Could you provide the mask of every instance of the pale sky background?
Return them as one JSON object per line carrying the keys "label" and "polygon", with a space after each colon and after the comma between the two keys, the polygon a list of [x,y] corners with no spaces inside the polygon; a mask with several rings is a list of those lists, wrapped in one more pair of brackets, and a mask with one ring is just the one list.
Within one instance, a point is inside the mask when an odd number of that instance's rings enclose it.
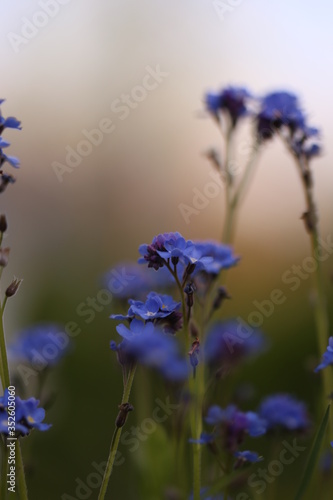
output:
{"label": "pale sky background", "polygon": [[[2,0],[0,10],[1,97],[8,99],[2,108],[4,115],[14,115],[24,123],[22,132],[7,131],[6,137],[12,144],[10,153],[20,157],[22,166],[17,174],[18,182],[3,195],[1,201],[10,223],[9,240],[13,250],[9,272],[26,279],[20,300],[28,306],[41,284],[43,274],[52,272],[64,280],[80,279],[90,266],[92,275],[122,258],[136,258],[136,247],[160,232],[178,230],[189,238],[220,238],[224,205],[222,196],[211,201],[208,207],[186,224],[178,209],[180,203],[191,204],[194,188],[202,189],[209,180],[210,167],[201,153],[211,146],[222,147],[220,137],[212,122],[202,115],[204,92],[229,84],[244,84],[257,95],[278,88],[298,93],[314,125],[323,129],[324,156],[314,162],[316,193],[322,215],[323,235],[331,231],[333,177],[332,158],[333,131],[332,92],[333,4],[327,0],[317,3],[308,0],[286,1],[245,0],[223,3],[236,6],[219,18],[212,1],[177,0],[70,0],[61,5],[54,0],[57,11],[53,18],[39,15],[43,1]],[[308,252],[308,240],[299,218],[304,209],[303,195],[294,165],[276,141],[262,156],[255,179],[244,205],[237,231],[236,250],[249,249],[248,267],[274,254],[279,276],[285,269],[285,263],[279,267],[279,258],[290,263]],[[60,183],[51,167],[54,161],[64,162],[67,146],[75,148],[84,137],[81,130],[96,128],[104,117],[112,120],[116,128]],[[140,84],[147,73],[146,66],[157,67],[169,74],[123,121],[110,108],[114,101]],[[19,43],[13,48],[13,36],[24,34],[28,23],[34,19],[45,24],[25,43]]]}

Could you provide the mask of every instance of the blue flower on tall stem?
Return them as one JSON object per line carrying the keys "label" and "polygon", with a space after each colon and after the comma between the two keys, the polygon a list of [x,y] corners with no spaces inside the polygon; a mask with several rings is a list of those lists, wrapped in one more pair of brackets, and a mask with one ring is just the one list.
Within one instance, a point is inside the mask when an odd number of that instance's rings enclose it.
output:
{"label": "blue flower on tall stem", "polygon": [[260,417],[257,413],[249,411],[245,412],[240,411],[236,406],[230,405],[224,409],[217,405],[215,405],[209,408],[207,415],[205,419],[208,424],[216,427],[215,434],[222,437],[225,449],[233,453],[235,453],[247,434],[253,437],[257,437],[266,433],[267,426],[265,420]]}
{"label": "blue flower on tall stem", "polygon": [[[24,436],[29,434],[34,429],[45,431],[49,429],[52,426],[43,422],[45,415],[45,410],[39,406],[39,401],[34,398],[30,398],[26,400],[22,400],[17,395],[15,398],[15,428],[18,435]],[[5,389],[4,396],[0,397],[0,433],[8,435],[8,412],[11,413],[12,409],[9,409],[8,396],[8,389]]]}
{"label": "blue flower on tall stem", "polygon": [[217,118],[218,118],[220,112],[225,113],[230,119],[232,127],[235,127],[240,118],[245,117],[248,113],[248,109],[247,105],[248,101],[251,96],[250,92],[244,87],[229,86],[217,93],[207,93],[205,99],[207,110]]}
{"label": "blue flower on tall stem", "polygon": [[[174,337],[163,332],[151,322],[145,323],[137,319],[133,319],[128,327],[123,324],[118,325],[116,328],[117,332],[126,340],[121,343],[122,354],[128,358],[141,364],[157,369],[166,378],[172,380],[183,380],[187,378],[188,374],[188,366],[186,360],[180,356],[178,343]],[[117,346],[113,343],[111,347],[115,351]]]}

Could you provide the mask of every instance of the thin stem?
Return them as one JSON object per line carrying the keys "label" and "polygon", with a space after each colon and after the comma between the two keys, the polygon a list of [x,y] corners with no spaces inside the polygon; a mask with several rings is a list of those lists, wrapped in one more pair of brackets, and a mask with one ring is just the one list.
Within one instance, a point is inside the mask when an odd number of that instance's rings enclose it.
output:
{"label": "thin stem", "polygon": [[21,447],[20,441],[21,440],[17,439],[16,444],[16,463],[17,467],[18,487],[18,491],[20,500],[28,500],[28,496],[27,487],[25,479],[24,467],[23,463]]}
{"label": "thin stem", "polygon": [[[116,427],[112,438],[111,443],[109,455],[106,468],[98,498],[98,500],[104,500],[106,493],[109,481],[112,471],[117,452],[122,431],[122,427]],[[136,364],[131,369],[125,385],[121,404],[128,403],[129,398],[135,374],[136,368]]]}
{"label": "thin stem", "polygon": [[0,437],[2,453],[1,472],[0,494],[0,498],[4,500],[7,498],[7,481],[8,459],[8,454],[9,456],[7,445],[6,447],[6,442],[5,438],[2,436]]}
{"label": "thin stem", "polygon": [[0,349],[2,370],[1,371],[1,379],[2,385],[4,389],[8,387],[10,384],[9,372],[7,355],[6,348],[5,336],[4,332],[3,319],[3,308],[1,308],[0,317]]}

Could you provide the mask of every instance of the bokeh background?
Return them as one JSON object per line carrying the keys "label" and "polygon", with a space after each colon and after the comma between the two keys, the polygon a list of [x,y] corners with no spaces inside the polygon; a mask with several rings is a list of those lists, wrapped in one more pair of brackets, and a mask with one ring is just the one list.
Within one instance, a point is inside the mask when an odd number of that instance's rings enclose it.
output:
{"label": "bokeh background", "polygon": [[[109,0],[56,2],[55,13],[27,39],[17,38],[42,9],[42,1],[2,0],[0,10],[1,96],[7,100],[2,107],[4,115],[14,115],[24,123],[22,132],[7,131],[6,138],[12,142],[11,152],[22,160],[16,183],[1,196],[1,210],[7,214],[9,225],[6,242],[11,248],[11,260],[3,279],[8,283],[13,275],[24,278],[20,292],[8,305],[5,328],[8,339],[21,328],[40,320],[76,321],[83,331],[75,340],[73,350],[50,378],[50,386],[58,395],[46,419],[54,425],[48,434],[34,434],[26,445],[31,499],[59,499],[65,492],[75,498],[75,478],[87,478],[93,461],[102,461],[106,457],[117,404],[121,396],[121,376],[107,345],[117,335],[108,317],[113,307],[105,307],[89,325],[77,314],[77,307],[100,290],[102,274],[120,260],[136,260],[138,244],[150,241],[156,233],[178,230],[187,238],[221,238],[225,205],[222,192],[187,224],[179,211],[179,203],[192,204],[193,189],[204,190],[212,170],[203,154],[211,145],[223,149],[219,132],[204,112],[203,93],[231,83],[245,85],[256,94],[284,88],[299,94],[313,124],[322,128],[323,156],[314,162],[315,191],[321,216],[321,231],[325,238],[332,232],[333,118],[331,107],[332,69],[329,56],[333,43],[331,24],[333,7],[328,0],[317,3],[307,0],[266,2],[262,0],[226,1],[229,10],[218,13],[214,1]],[[303,194],[294,165],[279,142],[271,143],[264,152],[238,222],[234,249],[243,257],[240,266],[230,273],[228,284],[233,297],[223,314],[246,316],[254,309],[253,300],[265,300],[274,288],[282,288],[288,298],[262,326],[272,342],[273,350],[240,377],[256,384],[257,396],[284,389],[306,400],[314,414],[314,396],[320,387],[309,369],[317,355],[310,307],[311,279],[303,281],[297,292],[292,292],[281,281],[282,274],[310,254],[309,241],[300,217],[304,209]],[[69,173],[65,172],[60,183],[54,171],[54,162],[65,163],[66,147],[74,148],[85,138],[82,131],[96,129],[103,118],[112,119],[115,128]],[[110,106],[144,80],[148,67],[158,66],[169,75],[123,119]],[[135,472],[135,454],[130,454],[112,479],[114,498],[141,498],[139,488],[141,473]],[[332,257],[325,263],[326,285],[331,299]]]}

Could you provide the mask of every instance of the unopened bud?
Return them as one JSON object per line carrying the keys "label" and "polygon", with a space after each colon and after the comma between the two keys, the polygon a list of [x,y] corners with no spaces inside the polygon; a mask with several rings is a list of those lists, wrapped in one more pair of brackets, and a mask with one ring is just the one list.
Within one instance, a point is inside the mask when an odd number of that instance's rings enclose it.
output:
{"label": "unopened bud", "polygon": [[187,296],[187,306],[190,308],[192,308],[193,304],[193,296],[195,289],[196,291],[195,285],[191,282],[187,284],[184,290],[184,291]]}
{"label": "unopened bud", "polygon": [[129,412],[134,410],[134,407],[129,403],[124,403],[118,406],[120,411],[119,412],[117,416],[115,424],[117,428],[119,428],[123,427],[125,423]]}
{"label": "unopened bud", "polygon": [[0,267],[6,267],[8,263],[9,254],[10,250],[10,248],[0,248]]}
{"label": "unopened bud", "polygon": [[0,232],[3,233],[6,231],[8,226],[7,227],[7,223],[6,216],[3,214],[1,214],[0,217]]}
{"label": "unopened bud", "polygon": [[14,279],[11,284],[7,288],[5,293],[7,297],[11,297],[15,295],[20,285],[23,280],[21,279],[14,278]]}

